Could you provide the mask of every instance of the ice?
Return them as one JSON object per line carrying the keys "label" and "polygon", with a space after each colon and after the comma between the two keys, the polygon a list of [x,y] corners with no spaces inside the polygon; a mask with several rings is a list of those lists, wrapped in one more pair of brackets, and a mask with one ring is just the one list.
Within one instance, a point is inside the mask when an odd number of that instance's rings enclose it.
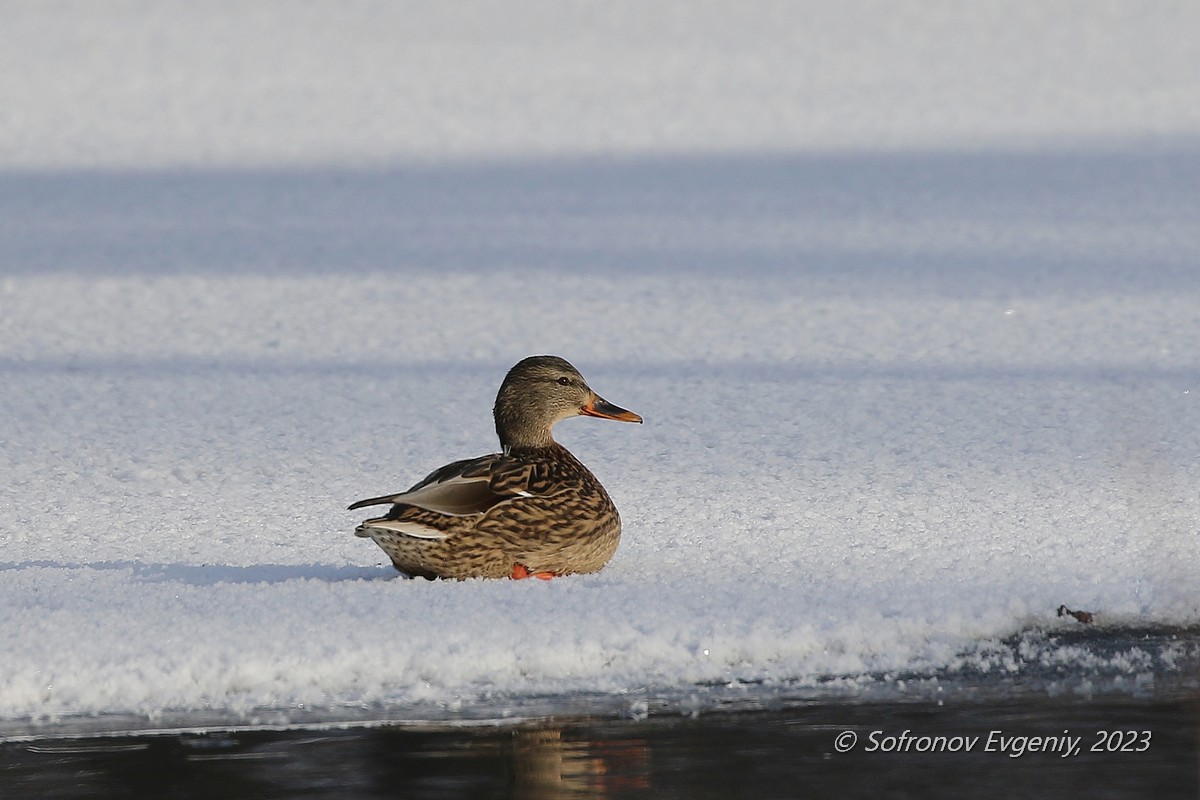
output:
{"label": "ice", "polygon": [[[0,433],[0,721],[197,712],[240,717],[262,709],[496,706],[527,697],[612,693],[642,712],[660,693],[707,685],[863,686],[898,676],[1107,665],[1134,684],[1175,657],[1053,643],[1078,623],[1054,615],[1063,602],[1115,627],[1195,626],[1200,615],[1200,385],[1200,91],[1195,83],[1197,11],[1025,3],[991,6],[838,4],[546,4],[460,6],[75,4],[10,8],[0,40],[0,90]],[[534,352],[568,357],[606,399],[642,414],[644,427],[580,418],[555,432],[601,478],[623,514],[624,541],[604,572],[552,581],[434,582],[397,578],[374,543],[354,537],[350,501],[405,488],[442,463],[495,450],[490,408],[506,369]]]}

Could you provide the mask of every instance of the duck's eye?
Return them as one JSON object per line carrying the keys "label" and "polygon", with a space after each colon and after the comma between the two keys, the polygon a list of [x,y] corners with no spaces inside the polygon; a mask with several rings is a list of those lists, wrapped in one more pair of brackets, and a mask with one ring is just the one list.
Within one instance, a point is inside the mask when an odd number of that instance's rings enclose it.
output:
{"label": "duck's eye", "polygon": [[570,385],[570,379],[564,376],[558,378],[557,381],[558,385],[566,386]]}

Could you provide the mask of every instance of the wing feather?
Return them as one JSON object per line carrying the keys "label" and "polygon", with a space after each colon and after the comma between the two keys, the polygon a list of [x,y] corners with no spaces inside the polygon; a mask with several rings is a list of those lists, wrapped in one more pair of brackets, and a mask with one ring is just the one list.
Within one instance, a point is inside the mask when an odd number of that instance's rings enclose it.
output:
{"label": "wing feather", "polygon": [[447,537],[447,533],[411,520],[396,520],[382,517],[365,520],[355,531],[357,535],[367,538],[372,538],[373,531],[382,530],[392,531],[415,538],[431,540],[439,540]]}
{"label": "wing feather", "polygon": [[351,505],[350,510],[372,505],[391,503],[398,506],[412,506],[452,516],[466,516],[484,513],[497,504],[513,498],[534,496],[530,486],[534,471],[532,464],[501,454],[454,462],[431,473],[406,492],[361,500]]}

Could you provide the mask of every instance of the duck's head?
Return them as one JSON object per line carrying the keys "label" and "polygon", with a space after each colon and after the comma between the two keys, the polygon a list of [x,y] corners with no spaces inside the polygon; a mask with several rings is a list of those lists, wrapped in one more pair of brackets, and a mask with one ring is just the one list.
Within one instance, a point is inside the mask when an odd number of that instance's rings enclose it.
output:
{"label": "duck's head", "polygon": [[609,403],[595,393],[580,373],[567,361],[557,356],[542,355],[524,358],[508,372],[499,390],[494,409],[496,429],[503,447],[522,449],[545,447],[552,444],[551,428],[559,421],[573,416],[584,415],[629,422],[643,422],[639,415]]}

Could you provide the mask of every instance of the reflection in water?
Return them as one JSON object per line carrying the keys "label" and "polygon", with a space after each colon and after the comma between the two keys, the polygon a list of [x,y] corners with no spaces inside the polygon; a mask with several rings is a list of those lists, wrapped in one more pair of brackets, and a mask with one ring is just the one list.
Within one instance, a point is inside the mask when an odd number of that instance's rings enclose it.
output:
{"label": "reflection in water", "polygon": [[616,793],[649,788],[649,747],[643,739],[613,740],[564,739],[563,730],[558,727],[515,731],[512,752],[514,798],[545,800],[552,798],[609,797]]}
{"label": "reflection in water", "polygon": [[387,728],[321,733],[255,731],[201,735],[164,735],[135,739],[101,738],[0,745],[0,798],[173,797],[284,798],[298,795],[324,797],[508,797],[535,800],[614,797],[649,788],[649,755],[646,741],[634,738],[588,738],[585,728],[531,727],[421,731]]}
{"label": "reflection in water", "polygon": [[[1034,796],[1062,800],[1089,797],[1200,797],[1200,699],[1184,695],[1168,700],[1107,699],[1059,701],[1040,695],[994,703],[827,703],[774,712],[713,713],[694,718],[660,716],[642,720],[573,720],[527,727],[394,728],[278,732],[264,731],[0,743],[0,799],[177,798],[489,798],[531,799],[666,797],[702,798],[823,796],[874,797],[902,794],[924,798],[976,796],[1001,787],[1007,796]],[[1019,736],[1059,736],[1066,730],[1083,738],[1085,751],[1068,759],[1052,753],[1027,753],[1018,758],[982,752],[864,752],[871,734],[956,737],[987,736],[991,730]],[[1087,751],[1099,731],[1153,731],[1149,749],[1125,753]],[[845,753],[837,752],[834,741],[845,731],[856,732],[858,746]]]}

